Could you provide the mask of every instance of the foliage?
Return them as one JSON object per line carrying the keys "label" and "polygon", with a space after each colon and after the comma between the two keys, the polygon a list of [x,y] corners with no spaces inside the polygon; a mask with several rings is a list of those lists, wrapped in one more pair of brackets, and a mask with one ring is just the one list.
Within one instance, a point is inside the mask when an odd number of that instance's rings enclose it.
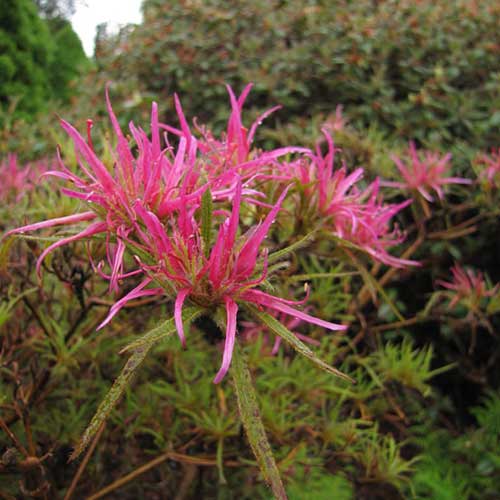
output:
{"label": "foliage", "polygon": [[186,107],[187,114],[196,114],[200,120],[220,124],[223,118],[225,97],[220,83],[228,83],[237,88],[250,81],[257,83],[250,105],[262,110],[280,102],[284,107],[278,118],[286,122],[292,118],[301,119],[320,113],[332,113],[336,104],[342,103],[356,124],[366,126],[376,124],[382,131],[436,146],[449,147],[460,141],[484,149],[495,146],[497,128],[500,123],[498,81],[500,68],[497,55],[499,40],[498,27],[500,12],[497,2],[465,0],[437,4],[429,0],[418,2],[405,1],[307,2],[300,0],[252,2],[219,0],[183,2],[144,1],[144,23],[115,37],[103,38],[96,60],[107,76],[121,85],[124,98],[131,99],[130,89],[137,95],[136,104],[152,95],[159,100],[175,92],[192,96]]}
{"label": "foliage", "polygon": [[31,0],[2,0],[2,7],[0,11],[0,45],[2,54],[0,58],[0,100],[4,112],[12,102],[13,98],[19,101],[14,105],[17,110],[25,116],[45,108],[46,101],[51,94],[50,79],[50,69],[54,47],[54,42],[51,38],[49,29],[46,24],[38,15],[35,7]]}
{"label": "foliage", "polygon": [[80,41],[68,22],[60,18],[44,19],[40,17],[32,0],[2,0],[0,12],[0,123],[2,127],[14,117],[18,119],[31,120],[38,111],[48,112],[48,100],[57,99],[66,101],[74,92],[68,86],[78,75],[87,61]]}

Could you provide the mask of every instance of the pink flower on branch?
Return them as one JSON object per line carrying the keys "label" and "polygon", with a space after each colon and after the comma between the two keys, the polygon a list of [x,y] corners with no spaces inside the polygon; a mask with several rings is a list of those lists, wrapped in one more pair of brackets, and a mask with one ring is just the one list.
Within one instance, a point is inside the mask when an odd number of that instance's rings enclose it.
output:
{"label": "pink flower on branch", "polygon": [[0,162],[0,177],[2,180],[0,184],[0,196],[5,205],[14,202],[19,202],[25,194],[32,190],[36,185],[38,179],[47,169],[47,163],[44,161],[33,162],[22,165],[19,162],[16,154],[8,154],[6,159]]}
{"label": "pink flower on branch", "polygon": [[[262,222],[238,237],[239,220],[242,197],[242,180],[237,183],[230,215],[221,223],[213,245],[206,251],[200,229],[192,210],[185,206],[179,213],[179,219],[172,220],[176,225],[171,238],[165,237],[166,229],[153,213],[145,210],[138,210],[141,219],[148,231],[142,231],[144,249],[151,253],[158,265],[144,267],[145,272],[158,283],[167,282],[175,298],[174,315],[180,340],[185,345],[185,338],[182,321],[182,308],[187,299],[198,305],[209,308],[220,306],[225,307],[227,316],[224,353],[222,366],[214,380],[215,384],[221,381],[229,368],[236,332],[236,317],[239,304],[248,303],[303,320],[334,331],[345,330],[345,326],[319,319],[295,308],[298,303],[276,297],[256,288],[267,278],[267,252],[260,248],[276,217],[287,193],[287,188],[282,192],[277,202]],[[149,292],[143,283],[119,303],[114,306],[101,326],[106,325],[125,303],[143,293]],[[157,294],[164,295],[166,291],[159,287]]]}
{"label": "pink flower on branch", "polygon": [[479,178],[486,180],[489,186],[493,188],[500,188],[500,148],[498,148],[496,152],[493,148],[490,154],[482,154],[474,163],[479,166],[480,170],[479,174]]}
{"label": "pink flower on branch", "polygon": [[[11,235],[53,226],[87,221],[98,218],[101,222],[51,246],[42,255],[36,267],[40,270],[42,260],[53,250],[62,245],[100,233],[106,234],[107,259],[110,270],[110,289],[116,291],[118,287],[118,281],[128,274],[123,272],[123,262],[125,246],[132,241],[137,230],[138,210],[151,212],[159,220],[165,220],[187,203],[194,209],[199,207],[202,193],[210,187],[214,201],[223,202],[232,198],[237,180],[243,178],[243,194],[247,201],[268,206],[265,202],[256,200],[265,196],[251,186],[257,178],[277,163],[280,156],[308,151],[304,148],[283,148],[268,152],[250,151],[256,129],[261,120],[277,108],[268,111],[252,126],[248,134],[241,120],[241,109],[252,85],[248,85],[238,99],[228,86],[232,109],[225,138],[217,142],[208,131],[199,141],[192,134],[177,96],[174,101],[182,129],[158,123],[158,106],[153,102],[151,116],[151,138],[141,129],[130,123],[130,132],[137,147],[136,154],[123,133],[111,106],[107,90],[106,97],[108,112],[116,138],[116,147],[112,152],[114,163],[112,170],[97,157],[91,139],[92,120],[87,121],[87,140],[83,138],[72,125],[61,119],[61,126],[73,141],[81,175],[77,175],[65,166],[58,153],[59,170],[52,170],[45,173],[73,183],[73,188],[62,188],[62,194],[88,202],[91,212],[22,227],[6,234]],[[176,149],[167,141],[166,147],[162,148],[160,132],[162,128],[174,133],[179,138]]]}
{"label": "pink flower on branch", "polygon": [[475,271],[472,269],[465,269],[457,263],[451,268],[452,277],[451,281],[438,280],[435,282],[453,293],[452,299],[449,304],[450,309],[454,308],[460,301],[464,300],[470,306],[474,308],[478,307],[482,299],[486,297],[492,297],[497,293],[499,285],[489,289],[483,275],[480,271]]}
{"label": "pink flower on branch", "polygon": [[[108,111],[116,138],[116,147],[112,152],[114,163],[112,170],[96,156],[90,135],[92,124],[89,120],[86,140],[68,123],[62,120],[61,125],[73,141],[81,174],[77,175],[67,168],[59,156],[60,170],[46,173],[73,183],[73,189],[64,188],[62,193],[89,203],[90,211],[32,224],[10,231],[7,235],[70,224],[89,223],[84,229],[49,246],[39,258],[36,270],[40,272],[42,260],[53,250],[63,245],[101,234],[105,237],[107,260],[111,271],[108,275],[102,271],[102,264],[93,265],[97,272],[110,281],[110,289],[116,291],[120,280],[139,273],[144,277],[137,286],[114,304],[100,328],[107,324],[128,301],[146,296],[167,296],[174,300],[174,319],[181,342],[186,344],[181,312],[186,301],[208,309],[223,308],[226,312],[225,344],[222,365],[214,380],[220,383],[230,366],[237,328],[238,308],[246,304],[317,325],[333,331],[346,330],[346,326],[319,319],[297,308],[300,302],[283,299],[258,289],[267,277],[267,249],[261,247],[284,202],[289,186],[283,188],[275,204],[255,199],[265,195],[254,188],[254,182],[287,178],[280,173],[280,157],[294,153],[310,153],[306,148],[283,148],[268,152],[252,150],[251,146],[257,125],[271,110],[265,114],[247,131],[241,121],[241,109],[251,86],[247,86],[238,99],[228,86],[232,109],[225,136],[216,141],[208,131],[198,140],[192,134],[176,95],[175,102],[181,129],[159,124],[157,105],[153,103],[151,117],[151,138],[141,129],[131,124],[130,128],[137,150],[136,154],[122,132],[107,96]],[[240,235],[240,210],[244,203],[256,203],[270,208],[262,221]],[[220,221],[215,235],[203,216],[202,198],[207,193],[210,199],[210,220]],[[169,143],[162,149],[159,133],[162,128],[176,135],[176,147]],[[131,271],[123,269],[126,248],[132,251],[138,268]],[[346,207],[346,218],[351,213]]]}
{"label": "pink flower on branch", "polygon": [[358,168],[348,175],[345,165],[335,171],[334,166],[336,149],[327,130],[323,129],[329,150],[323,155],[318,144],[315,154],[310,155],[309,161],[299,160],[288,165],[286,171],[289,179],[296,178],[305,188],[305,193],[310,205],[322,218],[322,225],[339,238],[367,253],[373,258],[390,266],[399,267],[410,265],[419,265],[414,261],[398,258],[389,254],[388,250],[404,241],[404,234],[396,228],[391,228],[392,219],[397,213],[410,204],[410,199],[397,204],[385,203],[379,191],[380,183],[378,179],[363,189],[358,186],[364,174],[363,168]]}
{"label": "pink flower on branch", "polygon": [[457,177],[447,177],[446,174],[451,167],[450,163],[451,157],[451,153],[441,156],[437,153],[428,151],[418,152],[413,141],[411,142],[408,149],[409,163],[405,164],[399,157],[393,155],[392,158],[405,182],[385,182],[386,185],[419,192],[422,197],[429,202],[435,201],[430,192],[435,192],[440,200],[444,199],[443,187],[448,184],[470,184],[472,181],[468,179]]}

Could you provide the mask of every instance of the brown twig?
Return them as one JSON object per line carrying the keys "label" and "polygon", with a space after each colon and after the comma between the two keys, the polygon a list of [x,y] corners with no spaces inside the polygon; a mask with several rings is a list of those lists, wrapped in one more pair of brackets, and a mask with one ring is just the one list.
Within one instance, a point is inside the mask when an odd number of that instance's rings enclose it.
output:
{"label": "brown twig", "polygon": [[[45,334],[48,338],[52,338],[53,336],[49,329],[40,315],[36,307],[31,303],[27,297],[23,297],[23,301],[35,318],[37,322],[44,332]],[[53,351],[54,350],[54,346],[51,346]]]}
{"label": "brown twig", "polygon": [[26,458],[30,456],[27,450],[26,449],[18,439],[12,432],[7,425],[4,420],[0,416],[0,426],[11,440],[20,453],[23,454]]}
{"label": "brown twig", "polygon": [[72,481],[70,486],[67,491],[64,497],[64,500],[70,500],[83,473],[90,459],[101,436],[105,428],[105,423],[103,423],[98,431],[95,436],[91,445],[87,451]]}
{"label": "brown twig", "polygon": [[198,471],[198,467],[193,464],[186,464],[184,468],[185,473],[179,486],[177,495],[175,496],[175,500],[185,500],[189,494],[189,490],[196,476]]}
{"label": "brown twig", "polygon": [[407,319],[403,321],[399,321],[387,324],[378,325],[370,328],[371,331],[376,332],[380,332],[388,330],[397,329],[403,327],[410,326],[418,323],[432,320],[432,318],[426,318],[415,316],[415,317]]}
{"label": "brown twig", "polygon": [[[87,500],[96,500],[104,496],[133,480],[140,475],[155,467],[161,463],[169,459],[183,463],[202,466],[216,466],[217,462],[216,459],[201,457],[195,457],[174,452],[167,452],[150,461],[128,474],[120,478],[93,495],[87,498]],[[242,465],[240,462],[234,461],[228,461],[223,464],[230,467],[238,467]]]}
{"label": "brown twig", "polygon": [[[353,301],[349,309],[351,313],[356,309],[354,308],[362,309],[370,299],[370,290],[369,286],[365,284],[362,288],[358,295],[357,300]],[[417,239],[413,243],[403,254],[400,258],[408,259],[413,255],[423,242],[425,237],[425,233],[422,227]],[[399,270],[398,268],[391,268],[380,278],[379,283],[381,287],[383,287],[392,280]],[[379,266],[375,265],[372,274],[378,273]]]}
{"label": "brown twig", "polygon": [[131,481],[140,475],[155,467],[170,458],[170,453],[165,453],[151,461],[138,468],[132,472],[120,478],[93,495],[87,498],[87,500],[96,500],[103,497],[111,492],[124,485]]}

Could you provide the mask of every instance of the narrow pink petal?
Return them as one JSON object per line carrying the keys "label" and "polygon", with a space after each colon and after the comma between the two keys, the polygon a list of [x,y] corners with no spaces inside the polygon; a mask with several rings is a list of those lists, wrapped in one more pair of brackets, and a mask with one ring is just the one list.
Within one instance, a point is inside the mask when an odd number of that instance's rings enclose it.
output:
{"label": "narrow pink petal", "polygon": [[174,95],[174,99],[176,111],[181,125],[182,132],[187,142],[187,148],[189,149],[191,138],[192,135],[188,124],[184,114],[182,108],[179,98],[176,93]]}
{"label": "narrow pink petal", "polygon": [[71,126],[68,122],[61,120],[61,126],[73,140],[76,147],[83,157],[84,159],[91,168],[105,191],[111,194],[115,188],[115,181],[106,168],[91,149],[75,128]]}
{"label": "narrow pink petal", "polygon": [[[417,186],[417,190],[422,196],[425,199],[429,202],[433,202],[435,200],[434,199],[427,190],[423,186],[419,186],[418,188]],[[441,189],[437,186],[436,186],[435,190],[438,195],[439,199],[443,199],[443,193]]]}
{"label": "narrow pink petal", "polygon": [[167,131],[168,132],[173,133],[173,134],[178,136],[182,136],[183,134],[182,130],[181,130],[177,128],[166,124],[160,123],[159,124],[159,128],[160,128]]}
{"label": "narrow pink petal", "polygon": [[225,263],[223,261],[224,245],[226,238],[228,222],[227,220],[220,226],[216,241],[211,250],[209,261],[210,262],[209,279],[213,287],[216,289],[218,288],[226,271]]}
{"label": "narrow pink petal", "polygon": [[72,173],[70,172],[66,172],[58,170],[51,170],[45,172],[41,174],[40,178],[47,176],[51,176],[60,178],[74,182],[77,180],[81,182],[83,182],[79,178]]}
{"label": "narrow pink petal", "polygon": [[220,383],[226,374],[230,366],[235,341],[236,331],[236,325],[238,306],[231,298],[225,297],[226,310],[227,314],[227,320],[226,333],[222,364],[220,369],[213,381],[216,384]]}
{"label": "narrow pink petal", "polygon": [[236,187],[234,191],[233,206],[231,214],[229,221],[229,225],[225,243],[225,249],[224,254],[226,259],[228,258],[233,249],[239,224],[239,219],[240,209],[242,194],[242,184],[241,179],[238,175]]}
{"label": "narrow pink petal", "polygon": [[232,88],[228,85],[225,86],[229,94],[232,110],[229,120],[228,124],[227,133],[227,139],[229,143],[239,143],[239,137],[242,126],[240,112],[240,108]]}
{"label": "narrow pink petal", "polygon": [[151,128],[152,150],[153,160],[156,162],[161,152],[160,141],[159,127],[158,120],[158,106],[156,102],[152,102],[151,121]]}
{"label": "narrow pink petal", "polygon": [[[249,132],[248,137],[248,145],[252,144],[255,134],[257,127],[261,125],[263,121],[264,120],[273,113],[278,110],[282,108],[282,107],[283,106],[279,105],[271,108],[259,116],[252,125]],[[241,100],[241,95],[240,98]]]}
{"label": "narrow pink petal", "polygon": [[238,257],[237,268],[237,272],[243,276],[247,276],[251,274],[255,266],[259,247],[269,231],[271,225],[274,221],[284,199],[288,191],[289,187],[286,187],[281,194],[276,204],[267,216],[263,223],[253,231],[243,246]]}
{"label": "narrow pink petal", "polygon": [[275,336],[275,340],[271,353],[272,356],[277,355],[281,342],[281,337],[277,335]]}
{"label": "narrow pink petal", "polygon": [[186,137],[181,137],[179,143],[178,149],[176,154],[169,181],[171,181],[166,185],[167,189],[179,186],[179,180],[183,174],[184,168],[184,161],[186,149],[188,143]]}
{"label": "narrow pink petal", "polygon": [[123,137],[123,134],[112,108],[109,96],[109,85],[110,84],[106,85],[105,94],[107,109],[112,125],[116,135],[119,137]]}
{"label": "narrow pink petal", "polygon": [[37,276],[41,277],[41,265],[46,256],[54,250],[59,247],[99,233],[105,232],[107,227],[106,223],[102,222],[97,222],[92,224],[84,230],[77,234],[60,240],[54,243],[44,250],[37,260],[36,267]]}
{"label": "narrow pink petal", "polygon": [[253,83],[248,83],[239,97],[237,103],[238,101],[238,106],[241,111],[245,101],[249,94],[253,86]]}
{"label": "narrow pink petal", "polygon": [[133,299],[145,296],[161,295],[165,291],[161,288],[158,288],[143,290],[150,282],[151,284],[152,278],[147,278],[143,281],[136,287],[119,300],[111,307],[108,315],[102,323],[98,326],[96,330],[100,330],[101,329],[110,322],[113,317],[124,307],[126,303]]}
{"label": "narrow pink petal", "polygon": [[254,289],[250,289],[245,291],[242,297],[256,303],[260,303],[264,304],[265,302],[270,300],[278,302],[289,305],[301,305],[305,303],[309,297],[309,289],[305,298],[301,300],[289,300],[274,296],[266,293],[260,290]]}
{"label": "narrow pink petal", "polygon": [[191,291],[189,288],[180,291],[177,296],[175,301],[174,312],[175,323],[177,330],[181,343],[184,348],[186,347],[186,342],[184,332],[182,317],[182,307],[186,297],[188,296]]}
{"label": "narrow pink petal", "polygon": [[141,218],[150,234],[149,235],[153,240],[153,242],[160,255],[165,253],[171,249],[171,245],[166,234],[164,227],[156,215],[152,212],[145,210],[139,200],[137,200],[133,207],[139,217]]}
{"label": "narrow pink petal", "polygon": [[298,310],[291,307],[287,305],[274,300],[273,301],[274,297],[269,296],[270,300],[260,303],[266,307],[277,310],[291,316],[298,318],[302,320],[328,329],[334,331],[342,331],[347,329],[347,326],[333,323],[320,319]]}
{"label": "narrow pink petal", "polygon": [[114,256],[111,276],[110,283],[110,291],[118,291],[118,278],[123,268],[123,259],[125,248],[124,242],[120,239],[118,239],[117,244],[117,248]]}
{"label": "narrow pink petal", "polygon": [[96,218],[97,215],[91,211],[81,213],[63,217],[51,219],[44,221],[24,226],[8,231],[2,238],[2,239],[10,235],[15,234],[23,234],[23,233],[54,226],[61,225],[72,224],[77,223],[83,221],[88,221]]}
{"label": "narrow pink petal", "polygon": [[446,178],[442,179],[442,183],[448,183],[467,184],[472,184],[473,181],[471,179],[456,177],[449,177],[451,178]]}

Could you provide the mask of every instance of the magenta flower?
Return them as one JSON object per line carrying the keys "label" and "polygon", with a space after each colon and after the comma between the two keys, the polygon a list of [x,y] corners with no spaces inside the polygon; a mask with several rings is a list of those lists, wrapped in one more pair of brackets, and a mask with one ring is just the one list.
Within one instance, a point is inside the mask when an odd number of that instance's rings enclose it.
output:
{"label": "magenta flower", "polygon": [[144,248],[153,255],[158,264],[154,266],[143,266],[149,277],[136,288],[112,307],[109,314],[99,328],[107,324],[126,302],[143,295],[166,294],[163,288],[149,290],[144,288],[154,279],[158,283],[167,283],[175,298],[174,315],[180,340],[185,345],[185,338],[182,321],[182,309],[186,299],[203,307],[223,306],[226,310],[226,327],[225,344],[222,365],[213,382],[219,384],[229,369],[235,340],[238,303],[249,303],[333,330],[346,330],[345,326],[321,320],[293,307],[298,302],[283,299],[256,289],[267,277],[267,252],[259,250],[275,219],[288,190],[282,192],[277,202],[262,222],[237,238],[242,197],[242,184],[240,179],[237,184],[232,203],[232,210],[220,226],[214,243],[209,252],[205,250],[200,228],[193,215],[194,211],[184,204],[179,213],[179,219],[173,219],[173,234],[170,238],[166,236],[166,228],[153,213],[136,206],[136,210],[147,231],[139,229]]}
{"label": "magenta flower", "polygon": [[470,184],[472,181],[468,179],[457,177],[446,177],[446,173],[451,167],[450,163],[451,157],[450,152],[443,156],[429,151],[417,152],[414,142],[410,142],[408,153],[410,162],[406,164],[398,157],[394,155],[392,157],[405,182],[386,182],[383,184],[409,190],[418,191],[423,198],[431,203],[435,199],[430,195],[431,190],[435,192],[441,201],[444,197],[443,187],[447,184]]}
{"label": "magenta flower", "polygon": [[[258,289],[267,277],[267,249],[260,249],[281,208],[289,187],[284,187],[275,204],[260,200],[264,195],[253,187],[256,181],[287,178],[280,173],[279,157],[293,153],[310,153],[306,148],[282,148],[267,153],[250,149],[257,126],[274,108],[260,117],[248,133],[241,121],[241,109],[251,86],[247,86],[238,99],[228,86],[232,109],[225,136],[216,141],[206,129],[199,140],[194,137],[184,116],[179,99],[174,96],[181,129],[158,123],[157,104],[153,103],[151,117],[151,139],[141,129],[129,124],[137,150],[135,154],[120,128],[106,93],[108,111],[117,141],[113,155],[114,165],[112,171],[96,156],[90,134],[92,122],[88,120],[87,141],[68,123],[62,120],[62,127],[73,140],[76,155],[82,174],[78,176],[65,166],[58,155],[60,170],[46,173],[73,183],[73,189],[62,188],[65,195],[89,202],[89,211],[28,225],[11,231],[7,235],[70,224],[89,223],[81,232],[55,242],[42,252],[36,266],[39,274],[43,260],[50,252],[63,245],[100,234],[106,237],[106,251],[110,274],[104,273],[101,263],[92,263],[96,272],[110,281],[110,289],[117,291],[120,280],[139,274],[144,277],[137,286],[114,304],[99,328],[105,326],[128,301],[145,296],[166,296],[174,299],[174,318],[181,342],[185,344],[182,316],[182,309],[185,301],[210,309],[221,307],[226,310],[226,332],[222,365],[214,380],[218,384],[229,370],[236,334],[238,309],[241,304],[249,304],[333,330],[346,330],[345,326],[318,319],[296,308],[299,302],[280,298]],[[243,203],[262,204],[270,209],[265,219],[242,234],[238,234],[240,223],[240,210]],[[213,242],[211,229],[202,233],[200,219],[201,199],[206,191],[211,195],[213,206],[212,217],[221,221]],[[163,150],[160,141],[160,128],[177,135],[177,147],[168,143]],[[125,270],[124,257],[127,248],[132,251],[137,267],[132,270]],[[146,256],[142,260],[136,254]]]}
{"label": "magenta flower", "polygon": [[496,151],[493,149],[490,154],[483,154],[477,159],[475,163],[480,166],[480,171],[479,175],[480,179],[485,179],[492,188],[498,188],[500,185],[500,148]]}
{"label": "magenta flower", "polygon": [[[10,231],[6,236],[64,224],[70,224],[97,219],[101,220],[75,235],[61,240],[48,247],[37,262],[38,275],[43,260],[50,252],[63,245],[104,232],[107,239],[107,258],[110,269],[110,290],[118,290],[118,281],[129,275],[123,273],[123,257],[126,244],[133,238],[137,216],[134,207],[138,206],[151,211],[161,219],[179,209],[181,203],[188,203],[194,207],[199,206],[201,195],[210,185],[215,200],[223,200],[232,196],[236,177],[239,171],[246,170],[251,165],[253,170],[247,175],[249,184],[256,168],[292,151],[293,148],[284,148],[248,161],[246,157],[256,126],[252,127],[249,140],[244,135],[239,113],[245,97],[249,90],[249,85],[237,103],[230,88],[233,111],[229,120],[227,149],[239,149],[238,158],[231,164],[226,163],[228,158],[223,156],[218,159],[219,167],[216,173],[208,167],[216,163],[216,156],[202,152],[208,148],[198,149],[198,142],[191,133],[176,95],[175,101],[182,131],[158,123],[158,106],[153,102],[151,117],[151,140],[143,130],[130,123],[130,130],[139,151],[134,156],[132,149],[120,128],[106,92],[108,112],[118,143],[113,154],[115,163],[112,174],[95,153],[90,134],[93,122],[88,120],[87,141],[66,121],[61,120],[61,125],[73,141],[78,162],[83,175],[79,176],[66,167],[58,154],[60,170],[52,170],[45,173],[73,183],[74,189],[63,188],[62,192],[68,196],[88,202],[91,210],[82,214],[46,221],[42,225],[32,224]],[[160,128],[166,128],[180,135],[177,151],[170,146],[162,150],[160,143]],[[261,196],[260,192],[245,187],[244,196]],[[304,148],[295,148],[298,152]]]}
{"label": "magenta flower", "polygon": [[4,203],[19,202],[23,196],[35,187],[39,177],[47,170],[47,164],[43,161],[34,162],[20,165],[16,154],[8,154],[6,160],[0,162],[0,177],[2,181],[0,184],[0,196]]}
{"label": "magenta flower", "polygon": [[448,282],[443,280],[438,280],[435,282],[454,293],[448,307],[453,309],[459,302],[464,301],[467,305],[473,309],[477,308],[484,297],[491,297],[497,293],[499,284],[489,290],[482,273],[471,269],[464,269],[457,262],[451,269],[452,277],[452,281]]}
{"label": "magenta flower", "polygon": [[[289,154],[308,153],[310,149],[299,147],[284,147],[269,151],[262,151],[252,148],[253,141],[258,127],[262,121],[282,106],[276,106],[263,113],[251,126],[249,130],[243,125],[241,115],[243,106],[253,85],[249,83],[244,89],[241,95],[237,98],[230,86],[226,86],[231,101],[231,112],[228,122],[226,131],[221,138],[214,138],[210,130],[203,126],[196,127],[201,136],[197,143],[200,154],[201,169],[208,179],[214,200],[221,200],[226,199],[232,195],[237,178],[241,178],[243,182],[243,194],[248,202],[269,207],[266,203],[256,199],[264,197],[262,193],[251,188],[252,184],[259,180],[279,178],[273,170],[280,167],[279,158]],[[181,126],[180,130],[169,125],[159,125],[164,129],[189,142],[192,137],[189,126],[184,116],[179,99],[175,95],[175,103]]]}
{"label": "magenta flower", "polygon": [[347,124],[347,119],[343,115],[343,106],[339,104],[340,105],[336,105],[335,116],[329,117],[327,121],[324,123],[323,128],[327,130],[332,133],[338,132],[344,130]]}
{"label": "magenta flower", "polygon": [[364,191],[360,193],[358,201],[361,208],[354,218],[342,214],[334,217],[335,232],[341,238],[352,243],[377,260],[389,266],[398,267],[419,265],[418,262],[392,256],[388,251],[392,247],[402,243],[406,237],[395,224],[392,228],[391,221],[397,213],[410,204],[413,200],[407,200],[398,204],[388,204],[384,202],[379,193],[379,180],[377,179]]}
{"label": "magenta flower", "polygon": [[326,155],[322,154],[318,144],[315,154],[310,156],[310,161],[300,160],[288,164],[287,171],[289,178],[295,177],[304,188],[311,210],[321,216],[324,227],[343,240],[356,246],[377,260],[391,266],[398,267],[409,265],[419,265],[415,262],[391,256],[387,251],[392,247],[401,243],[405,235],[396,228],[391,229],[391,220],[397,213],[410,204],[411,199],[398,204],[386,204],[380,195],[378,178],[363,190],[357,187],[364,174],[363,168],[358,168],[348,175],[346,166],[333,170],[336,150],[331,137],[325,129],[323,130],[328,146]]}

